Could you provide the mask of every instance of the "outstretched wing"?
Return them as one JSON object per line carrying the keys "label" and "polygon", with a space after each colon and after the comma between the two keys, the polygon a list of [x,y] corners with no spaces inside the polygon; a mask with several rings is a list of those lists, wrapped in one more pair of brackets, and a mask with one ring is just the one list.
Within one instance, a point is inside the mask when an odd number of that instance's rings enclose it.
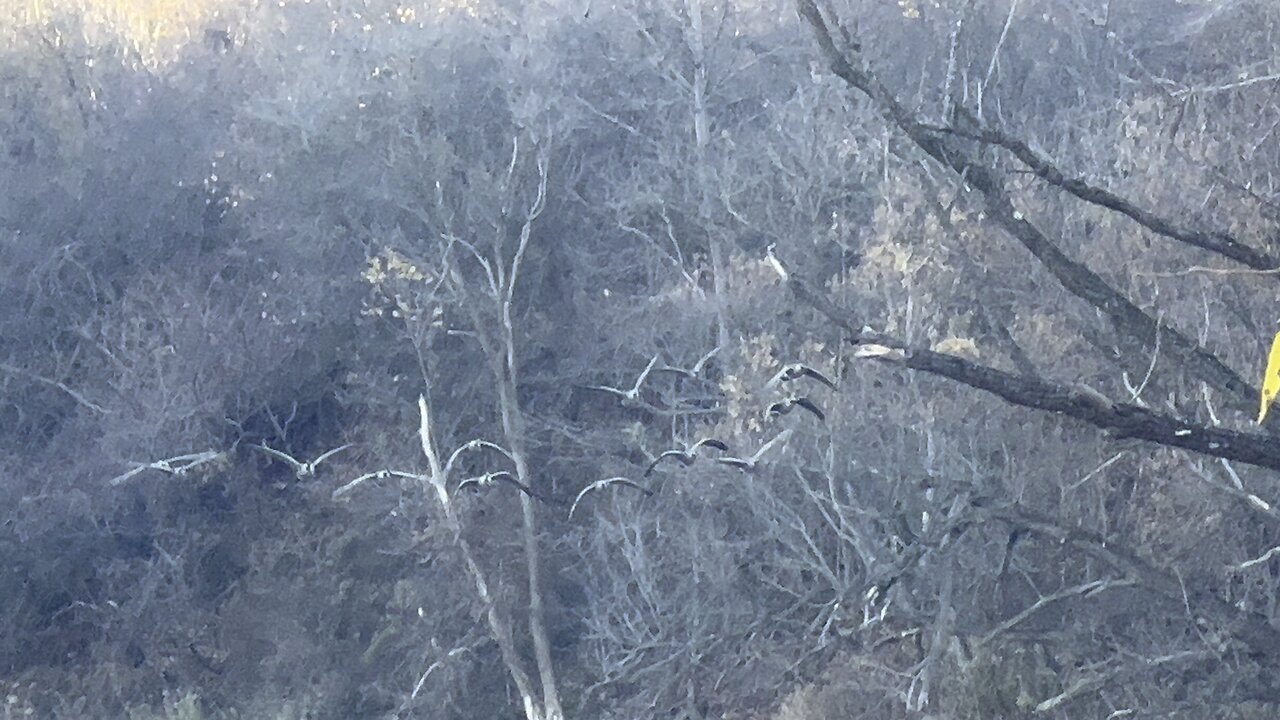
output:
{"label": "outstretched wing", "polygon": [[541,499],[534,492],[532,488],[519,480],[511,473],[504,471],[499,471],[491,475],[492,479],[501,480],[511,485],[529,497],[536,500]]}
{"label": "outstretched wing", "polygon": [[304,469],[304,465],[292,457],[284,453],[271,448],[263,444],[259,444],[250,446],[286,462],[296,471],[300,471]]}
{"label": "outstretched wing", "polygon": [[710,447],[721,451],[722,452],[728,452],[729,448],[727,444],[715,438],[704,438],[695,443],[692,447],[693,451],[703,447]]}
{"label": "outstretched wing", "polygon": [[825,413],[812,401],[806,397],[798,397],[791,400],[794,404],[807,410],[816,416],[821,421],[825,421]]}
{"label": "outstretched wing", "polygon": [[734,457],[719,457],[714,459],[715,462],[728,466],[737,468],[741,470],[749,470],[751,466],[751,462],[745,459]]}
{"label": "outstretched wing", "polygon": [[664,366],[654,368],[656,372],[665,372],[678,375],[692,379],[696,379],[696,375],[692,370],[668,365],[662,365]]}
{"label": "outstretched wing", "polygon": [[754,460],[758,460],[776,444],[790,437],[793,431],[790,427],[777,435],[760,448],[753,457]]}
{"label": "outstretched wing", "polygon": [[834,381],[819,371],[806,365],[798,365],[797,368],[800,374],[816,380],[832,389],[838,391],[838,387]]}
{"label": "outstretched wing", "polygon": [[351,444],[345,444],[341,446],[330,450],[317,457],[312,463],[313,468],[330,457],[338,453],[351,447]]}
{"label": "outstretched wing", "polygon": [[647,477],[650,476],[654,469],[665,459],[671,457],[677,457],[684,465],[688,466],[692,461],[688,457],[684,451],[677,450],[669,450],[662,453],[654,459],[646,469],[643,476]]}
{"label": "outstretched wing", "polygon": [[790,366],[785,366],[774,375],[770,379],[766,384],[766,388],[772,388],[777,386],[789,377],[788,376],[792,370]]}
{"label": "outstretched wing", "polygon": [[650,361],[637,379],[632,391],[633,393],[638,391],[654,368],[660,358],[660,354],[656,354]]}
{"label": "outstretched wing", "polygon": [[600,391],[612,394],[624,398],[628,398],[628,393],[615,387],[599,385],[580,385],[579,387],[583,389]]}
{"label": "outstretched wing", "polygon": [[569,516],[571,519],[580,501],[588,494],[614,484],[622,484],[636,489],[648,496],[654,494],[652,490],[629,479],[624,477],[613,477],[596,481],[590,484],[581,491],[575,499],[570,509]]}
{"label": "outstretched wing", "polygon": [[715,355],[719,353],[723,346],[717,346],[701,357],[691,370],[695,375],[701,372],[705,367],[706,363],[710,361]]}

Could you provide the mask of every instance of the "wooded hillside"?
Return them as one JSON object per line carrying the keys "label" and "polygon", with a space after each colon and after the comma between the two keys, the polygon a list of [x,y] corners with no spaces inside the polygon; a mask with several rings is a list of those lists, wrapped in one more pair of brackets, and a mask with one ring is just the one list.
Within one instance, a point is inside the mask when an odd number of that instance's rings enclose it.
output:
{"label": "wooded hillside", "polygon": [[411,719],[1273,718],[1280,715],[1280,421],[1259,402],[1280,287],[1280,7],[1267,0],[703,0],[23,2],[0,8],[0,639],[0,717]]}

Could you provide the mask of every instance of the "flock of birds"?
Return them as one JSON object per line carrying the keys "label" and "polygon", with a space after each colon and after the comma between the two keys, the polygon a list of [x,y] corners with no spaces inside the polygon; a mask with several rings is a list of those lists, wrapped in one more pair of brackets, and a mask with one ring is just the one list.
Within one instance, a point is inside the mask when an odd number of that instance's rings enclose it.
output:
{"label": "flock of birds", "polygon": [[[686,468],[691,467],[709,449],[720,453],[709,459],[713,462],[745,472],[753,472],[771,449],[788,439],[794,430],[788,428],[767,441],[750,456],[732,456],[730,446],[724,441],[710,437],[700,439],[685,447],[666,450],[650,461],[643,474],[649,478],[662,463],[675,462]],[[659,356],[654,356],[630,388],[624,389],[602,385],[584,385],[584,389],[603,391],[620,397],[625,405],[640,402],[640,394],[646,380],[655,369],[696,377],[720,348],[716,348],[702,357],[694,367],[689,369],[657,367]],[[786,365],[766,383],[765,388],[776,388],[803,380],[815,381],[837,392],[839,387],[833,380],[811,366],[799,362]],[[820,421],[825,421],[826,415],[817,403],[807,395],[789,394],[788,396],[769,405],[765,414],[771,418],[787,415],[797,408],[807,411]],[[583,499],[595,491],[618,485],[632,488],[646,495],[653,495],[652,489],[630,478],[618,476],[599,480],[589,484],[577,495],[570,509],[571,518]]]}
{"label": "flock of birds", "polygon": [[[793,429],[788,428],[775,435],[749,456],[733,455],[729,444],[717,438],[704,437],[686,446],[669,449],[652,458],[642,474],[647,478],[665,464],[677,463],[684,468],[689,468],[706,455],[711,462],[747,473],[755,471],[769,452],[792,436]],[[690,369],[658,364],[660,356],[654,356],[629,388],[621,388],[605,385],[584,385],[579,387],[616,395],[627,407],[641,403],[641,392],[649,376],[655,371],[672,373],[691,378],[698,378],[708,363],[719,351],[719,346],[703,356]],[[765,384],[765,388],[793,387],[801,381],[813,381],[837,392],[839,388],[833,380],[811,366],[798,362],[785,365]],[[290,466],[298,480],[304,480],[315,476],[318,465],[352,446],[347,444],[329,450],[309,461],[303,461],[263,443],[251,446],[273,459],[282,461]],[[807,395],[792,393],[766,407],[766,416],[772,418],[787,415],[798,408],[810,413],[820,421],[825,421],[826,415],[819,405]],[[569,516],[573,516],[582,501],[596,491],[615,486],[629,487],[648,496],[654,495],[653,489],[628,477],[614,476],[590,483],[578,493],[570,507]],[[469,487],[485,487],[500,482],[513,486],[530,497],[539,498],[539,494],[509,471],[495,471],[464,479],[458,486],[459,491]],[[472,444],[489,444],[474,440]]]}

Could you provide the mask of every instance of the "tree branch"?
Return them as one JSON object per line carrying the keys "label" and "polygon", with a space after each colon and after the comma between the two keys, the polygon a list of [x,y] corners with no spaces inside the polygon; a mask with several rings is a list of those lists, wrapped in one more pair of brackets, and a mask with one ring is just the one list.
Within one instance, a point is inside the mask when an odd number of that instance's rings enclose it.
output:
{"label": "tree branch", "polygon": [[[1177,224],[1137,205],[1107,190],[1090,184],[1080,179],[1068,177],[1046,156],[1036,151],[1023,141],[992,128],[984,127],[980,131],[970,132],[949,127],[942,131],[1005,148],[1042,180],[1062,189],[1083,201],[1115,211],[1126,216],[1155,233],[1200,249],[1218,254],[1255,270],[1274,271],[1280,268],[1280,260],[1262,251],[1255,249],[1225,233],[1208,233]],[[958,109],[960,113],[968,117],[976,124],[979,120],[963,109]]]}
{"label": "tree branch", "polygon": [[798,297],[816,309],[835,325],[845,331],[853,345],[876,345],[894,352],[880,352],[875,359],[944,377],[993,394],[1012,404],[1070,416],[1104,430],[1113,437],[1138,439],[1280,471],[1280,447],[1271,435],[1239,432],[1189,422],[1130,403],[1114,402],[1087,388],[1062,385],[1037,378],[1018,375],[979,364],[957,356],[909,346],[901,341],[866,329],[857,329],[840,310],[793,275],[789,284]]}
{"label": "tree branch", "polygon": [[860,57],[851,59],[838,49],[814,0],[797,0],[798,12],[812,27],[820,49],[832,71],[850,85],[866,94],[897,127],[924,152],[954,172],[984,197],[988,216],[1022,244],[1067,290],[1105,313],[1117,327],[1148,347],[1153,346],[1158,333],[1169,342],[1171,352],[1182,367],[1234,397],[1238,406],[1247,408],[1256,401],[1257,391],[1225,363],[1177,330],[1158,322],[1086,266],[1073,260],[1016,209],[998,171],[972,159],[967,153],[943,141],[934,127],[925,123],[899,103]]}

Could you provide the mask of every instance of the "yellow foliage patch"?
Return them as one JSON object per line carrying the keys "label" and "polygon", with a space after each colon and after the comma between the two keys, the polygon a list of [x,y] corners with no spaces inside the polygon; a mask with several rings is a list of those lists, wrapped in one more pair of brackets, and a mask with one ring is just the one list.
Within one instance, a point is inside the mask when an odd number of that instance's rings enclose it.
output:
{"label": "yellow foliage patch", "polygon": [[948,337],[934,344],[932,349],[936,352],[944,353],[972,359],[977,359],[980,354],[975,342],[972,338],[962,337]]}
{"label": "yellow foliage patch", "polygon": [[1270,407],[1280,392],[1280,333],[1276,333],[1270,349],[1264,372],[1260,402],[1260,409],[1257,423],[1262,423]]}

